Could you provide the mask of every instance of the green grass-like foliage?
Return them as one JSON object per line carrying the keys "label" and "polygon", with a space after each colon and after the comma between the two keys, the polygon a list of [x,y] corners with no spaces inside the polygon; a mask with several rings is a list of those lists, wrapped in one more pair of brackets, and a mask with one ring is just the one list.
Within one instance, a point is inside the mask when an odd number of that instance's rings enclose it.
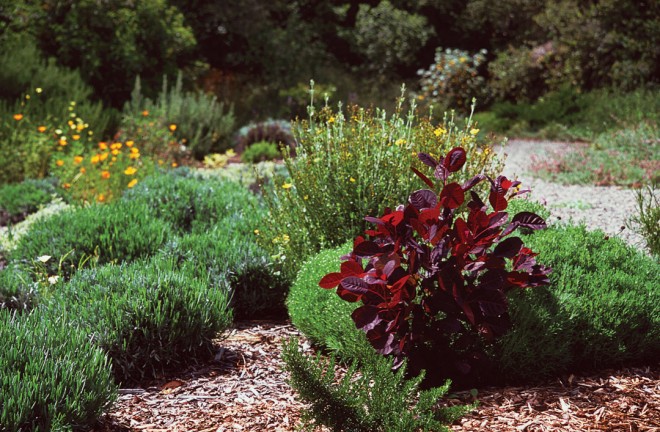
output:
{"label": "green grass-like foliage", "polygon": [[366,339],[365,333],[357,329],[350,315],[359,304],[342,301],[333,290],[327,290],[319,287],[319,282],[323,276],[332,271],[339,271],[341,261],[340,257],[349,253],[353,245],[348,243],[336,248],[323,250],[303,264],[288,294],[286,303],[292,323],[311,340],[315,343],[331,350],[341,358],[354,359],[369,355],[373,350]]}
{"label": "green grass-like foliage", "polygon": [[166,244],[159,256],[168,259],[172,259],[179,263],[195,262],[195,270],[198,274],[226,280],[231,294],[231,305],[236,319],[263,318],[267,316],[280,316],[285,315],[284,299],[288,290],[288,283],[274,268],[267,253],[254,241],[255,233],[242,234],[235,223],[221,221],[218,225],[204,233],[195,233],[176,238]]}
{"label": "green grass-like foliage", "polygon": [[283,356],[292,386],[299,394],[302,400],[310,406],[303,419],[308,430],[315,430],[313,427],[323,425],[334,431],[369,432],[448,431],[445,426],[469,411],[470,407],[460,406],[450,408],[434,409],[439,399],[446,394],[449,387],[449,381],[443,386],[428,390],[419,391],[422,376],[409,380],[405,379],[405,367],[393,373],[391,359],[384,358],[373,352],[368,358],[364,358],[358,370],[357,362],[353,362],[344,376],[338,383],[335,378],[335,363],[332,359],[326,362],[318,356],[314,359],[307,357],[299,351],[296,339],[284,343]]}
{"label": "green grass-like foliage", "polygon": [[226,283],[217,279],[196,277],[191,265],[180,265],[172,261],[159,259],[147,261],[139,261],[119,266],[108,265],[79,272],[53,296],[48,305],[49,316],[64,316],[72,322],[82,326],[94,340],[111,358],[114,374],[121,383],[155,377],[166,371],[188,364],[211,353],[214,339],[231,324],[231,313],[229,309]]}
{"label": "green grass-like foliage", "polygon": [[177,233],[204,232],[219,221],[229,217],[241,219],[242,223],[234,226],[244,233],[251,233],[255,224],[264,213],[260,208],[259,199],[239,184],[228,180],[216,178],[203,178],[182,170],[177,169],[166,173],[155,174],[145,179],[136,186],[126,192],[123,201],[134,201],[145,204],[148,208],[149,217],[164,220],[171,224]]}
{"label": "green grass-like foliage", "polygon": [[51,316],[47,318],[36,312],[26,316],[19,316],[0,310],[0,401],[0,428],[3,432],[68,430],[72,428],[85,431],[116,400],[116,389],[106,355],[91,343],[88,334],[67,321],[65,317]]}
{"label": "green grass-like foliage", "polygon": [[0,271],[0,310],[5,309],[20,311],[29,311],[35,306],[37,298],[36,284],[33,280],[32,275],[18,266],[11,265]]}
{"label": "green grass-like foliage", "polygon": [[129,261],[154,254],[167,238],[171,229],[166,222],[150,217],[148,209],[144,204],[131,202],[119,202],[106,205],[92,205],[88,207],[67,209],[31,226],[27,234],[20,238],[16,247],[9,255],[9,259],[32,262],[38,257],[45,255],[54,257],[45,264],[49,275],[60,274],[68,278],[76,269],[86,262],[99,264]]}
{"label": "green grass-like foliage", "polygon": [[28,215],[38,210],[40,206],[44,205],[51,201],[52,195],[57,192],[53,184],[45,180],[27,180],[17,184],[7,184],[0,187],[0,226],[18,222],[22,220]]}

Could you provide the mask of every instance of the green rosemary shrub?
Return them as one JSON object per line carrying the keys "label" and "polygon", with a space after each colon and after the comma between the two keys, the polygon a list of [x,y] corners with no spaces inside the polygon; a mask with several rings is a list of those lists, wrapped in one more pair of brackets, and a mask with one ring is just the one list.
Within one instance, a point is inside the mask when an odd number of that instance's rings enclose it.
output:
{"label": "green rosemary shrub", "polygon": [[650,184],[636,191],[637,214],[631,217],[626,226],[635,231],[644,237],[648,250],[655,256],[660,259],[660,177],[652,180]]}
{"label": "green rosemary shrub", "polygon": [[107,410],[116,398],[117,392],[106,355],[91,342],[88,334],[62,316],[43,316],[39,311],[20,316],[0,310],[0,401],[0,430],[8,432],[66,430],[87,430],[103,412]]}
{"label": "green rosemary shrub", "polygon": [[350,316],[358,304],[342,301],[333,290],[319,288],[319,282],[323,276],[332,271],[339,271],[340,261],[339,257],[352,251],[352,244],[346,243],[345,245],[331,249],[323,250],[303,264],[297,276],[290,289],[286,302],[287,307],[292,323],[312,341],[317,344],[333,351],[335,355],[347,359],[358,359],[368,355],[373,349],[367,341],[364,333],[356,328]]}
{"label": "green rosemary shrub", "polygon": [[504,339],[498,361],[506,376],[517,379],[551,376],[570,371],[620,366],[624,364],[654,362],[660,354],[660,292],[657,288],[660,263],[630,247],[618,238],[609,238],[601,231],[589,231],[583,226],[554,226],[524,237],[525,244],[539,253],[538,261],[553,268],[550,287],[512,299],[514,328]]}
{"label": "green rosemary shrub", "polygon": [[64,316],[71,322],[82,327],[108,355],[112,361],[112,367],[117,380],[124,383],[158,376],[165,371],[177,368],[209,355],[212,351],[214,339],[231,324],[231,312],[228,308],[228,299],[226,281],[208,276],[202,279],[193,268],[195,264],[181,265],[170,260],[152,259],[118,266],[108,265],[79,272],[66,284],[55,293],[47,305],[49,316]]}
{"label": "green rosemary shrub", "polygon": [[452,422],[468,412],[472,407],[460,406],[439,409],[435,408],[437,401],[447,393],[449,386],[449,381],[443,386],[427,390],[419,390],[423,375],[410,380],[405,379],[405,366],[399,369],[396,373],[392,372],[392,361],[372,351],[370,356],[363,358],[358,369],[357,362],[353,362],[340,382],[335,382],[335,363],[332,359],[326,362],[319,356],[314,359],[309,358],[299,351],[297,341],[294,339],[284,343],[283,354],[286,369],[290,375],[290,383],[304,402],[310,405],[303,418],[308,431],[322,425],[334,431],[395,432],[422,431],[448,431],[445,425]]}
{"label": "green rosemary shrub", "polygon": [[27,215],[35,212],[42,206],[51,201],[53,194],[56,194],[55,186],[51,183],[45,180],[26,180],[17,184],[8,184],[0,186],[0,227],[12,223],[16,223],[24,219]]}

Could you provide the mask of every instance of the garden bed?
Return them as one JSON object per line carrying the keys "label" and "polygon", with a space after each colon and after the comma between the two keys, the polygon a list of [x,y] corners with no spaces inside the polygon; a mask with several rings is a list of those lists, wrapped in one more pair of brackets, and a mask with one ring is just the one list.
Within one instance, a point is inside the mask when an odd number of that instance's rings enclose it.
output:
{"label": "garden bed", "polygon": [[[300,337],[300,333],[288,322],[272,321],[243,321],[236,324],[219,345],[214,361],[199,365],[176,376],[165,377],[145,388],[120,390],[120,396],[112,411],[105,415],[95,432],[144,431],[295,431],[303,406],[287,383],[287,374],[282,371],[281,344],[283,339],[293,336]],[[593,374],[563,377],[540,385],[525,387],[481,388],[477,396],[479,407],[450,427],[451,431],[646,431],[657,431],[660,427],[660,367],[656,365],[616,370],[604,370]],[[468,391],[452,394],[443,403],[448,405],[471,403],[474,397]],[[309,345],[302,343],[305,350],[311,352]]]}

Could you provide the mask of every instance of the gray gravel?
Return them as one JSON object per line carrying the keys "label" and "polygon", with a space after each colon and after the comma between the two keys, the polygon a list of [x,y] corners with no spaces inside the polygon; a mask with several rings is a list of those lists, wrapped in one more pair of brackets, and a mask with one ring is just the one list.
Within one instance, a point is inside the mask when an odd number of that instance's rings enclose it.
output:
{"label": "gray gravel", "polygon": [[552,213],[548,223],[560,223],[564,221],[583,222],[591,229],[600,229],[610,236],[618,236],[628,243],[640,249],[644,248],[646,244],[643,238],[628,228],[622,229],[629,218],[637,213],[637,206],[634,191],[625,188],[582,185],[564,185],[541,180],[530,171],[532,156],[539,158],[547,158],[556,152],[572,151],[582,144],[542,141],[512,140],[504,148],[499,150],[507,155],[503,173],[509,178],[518,178],[523,184],[523,189],[530,189],[529,198],[546,205]]}

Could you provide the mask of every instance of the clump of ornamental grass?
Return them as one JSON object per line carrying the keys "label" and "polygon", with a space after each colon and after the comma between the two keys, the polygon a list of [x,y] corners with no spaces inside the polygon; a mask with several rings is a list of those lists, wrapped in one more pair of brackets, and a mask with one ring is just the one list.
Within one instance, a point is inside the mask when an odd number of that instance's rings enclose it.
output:
{"label": "clump of ornamental grass", "polygon": [[270,216],[263,231],[264,246],[269,248],[288,274],[294,274],[297,268],[305,259],[323,248],[338,245],[362,233],[367,226],[364,216],[382,213],[387,203],[402,202],[415,187],[415,176],[410,170],[411,166],[419,168],[421,163],[416,159],[417,152],[425,152],[437,157],[457,145],[464,148],[469,160],[456,175],[459,180],[465,180],[479,173],[493,175],[501,169],[502,161],[493,154],[492,143],[477,141],[478,130],[468,117],[464,124],[458,124],[452,115],[446,115],[441,124],[433,124],[430,118],[420,116],[413,101],[406,113],[402,95],[394,113],[351,106],[346,109],[340,104],[335,112],[327,105],[319,110],[310,105],[308,120],[296,123],[293,128],[297,144],[295,157],[285,154],[286,176],[277,176],[265,188],[265,198],[270,210]]}

